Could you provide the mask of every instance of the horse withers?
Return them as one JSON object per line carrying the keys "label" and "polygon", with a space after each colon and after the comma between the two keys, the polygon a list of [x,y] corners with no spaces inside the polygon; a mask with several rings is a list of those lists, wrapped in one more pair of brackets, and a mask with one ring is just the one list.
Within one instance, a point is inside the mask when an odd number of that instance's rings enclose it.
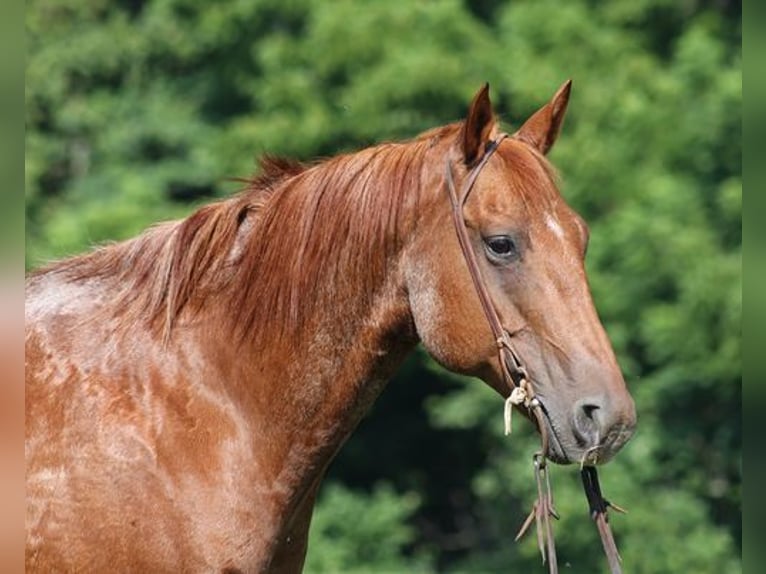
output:
{"label": "horse withers", "polygon": [[[33,272],[27,279],[26,354],[27,571],[78,571],[299,572],[303,566],[312,507],[325,469],[408,352],[420,341],[435,359],[452,371],[478,376],[506,398],[511,392],[498,359],[497,347],[458,243],[445,187],[445,165],[460,186],[500,133],[485,86],[474,98],[465,121],[436,128],[404,143],[386,143],[310,165],[268,157],[240,195],[201,208],[185,220],[158,225],[132,240],[106,246]],[[543,410],[549,458],[559,463],[608,461],[630,437],[636,421],[635,408],[591,299],[583,263],[588,237],[587,225],[560,197],[552,168],[545,156],[557,138],[569,100],[569,82],[496,149],[478,175],[462,212],[470,244],[497,317],[523,363]]]}

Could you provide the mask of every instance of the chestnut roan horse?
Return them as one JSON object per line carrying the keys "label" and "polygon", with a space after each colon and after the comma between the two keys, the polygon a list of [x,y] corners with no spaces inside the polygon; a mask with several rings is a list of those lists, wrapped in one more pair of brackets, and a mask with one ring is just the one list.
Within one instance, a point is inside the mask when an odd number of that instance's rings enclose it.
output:
{"label": "chestnut roan horse", "polygon": [[[447,164],[458,187],[499,132],[485,85],[474,98],[465,121],[430,130],[409,142],[387,143],[311,165],[267,158],[242,194],[202,208],[185,220],[158,225],[136,238],[53,264],[29,275],[26,294],[26,358],[27,570],[38,572],[299,572],[303,567],[312,508],[325,469],[408,352],[420,341],[436,360],[452,371],[478,376],[505,398],[512,391],[503,379],[496,346],[456,238],[444,179]],[[558,463],[580,462],[592,452],[605,462],[631,437],[636,419],[634,406],[590,296],[583,263],[589,229],[558,194],[553,170],[545,156],[557,137],[568,104],[570,84],[566,82],[553,98],[499,145],[482,170],[464,207],[464,218],[483,279],[503,327],[525,367],[545,414],[549,458]]]}

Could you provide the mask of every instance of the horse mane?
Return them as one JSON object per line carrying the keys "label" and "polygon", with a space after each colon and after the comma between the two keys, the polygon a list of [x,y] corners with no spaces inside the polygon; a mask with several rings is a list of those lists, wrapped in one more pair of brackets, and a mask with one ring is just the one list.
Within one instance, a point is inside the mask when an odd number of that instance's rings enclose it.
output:
{"label": "horse mane", "polygon": [[295,331],[318,310],[339,296],[323,286],[330,284],[349,289],[353,278],[339,277],[343,270],[353,270],[354,292],[361,297],[360,305],[374,297],[389,260],[404,238],[402,210],[416,209],[424,173],[426,152],[439,142],[456,135],[462,124],[452,124],[429,131],[408,142],[382,144],[308,165],[268,155],[260,160],[257,176],[238,180],[246,185],[238,195],[202,207],[185,219],[156,225],[135,238],[95,249],[87,254],[60,261],[32,273],[31,278],[48,273],[62,274],[69,281],[107,280],[115,292],[112,298],[117,313],[148,322],[167,339],[183,311],[201,310],[208,297],[214,296],[223,303],[236,331],[245,338],[268,326],[284,335]]}

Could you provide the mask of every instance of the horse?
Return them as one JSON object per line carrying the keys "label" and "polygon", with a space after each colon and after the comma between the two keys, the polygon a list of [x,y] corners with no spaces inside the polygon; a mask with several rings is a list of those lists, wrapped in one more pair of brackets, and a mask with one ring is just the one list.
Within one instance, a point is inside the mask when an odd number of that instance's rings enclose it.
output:
{"label": "horse", "polygon": [[500,128],[486,85],[476,93],[463,120],[432,129],[408,141],[383,143],[309,164],[265,156],[256,175],[246,179],[240,194],[203,206],[186,219],[156,225],[133,239],[100,247],[29,273],[26,285],[26,566],[28,571],[217,572],[300,572],[304,564],[311,513],[326,468],[401,362],[419,344],[446,369],[479,378],[505,398],[512,394],[452,224],[444,170],[460,185],[494,144],[493,154],[475,180],[462,214],[470,248],[503,330],[523,363],[545,416],[533,418],[524,403],[515,407],[549,436],[545,456],[556,463],[606,462],[631,438],[636,422],[636,409],[592,300],[584,266],[589,228],[559,194],[556,172],[546,156],[557,138],[568,106],[571,82],[567,82],[511,135],[496,143]]}

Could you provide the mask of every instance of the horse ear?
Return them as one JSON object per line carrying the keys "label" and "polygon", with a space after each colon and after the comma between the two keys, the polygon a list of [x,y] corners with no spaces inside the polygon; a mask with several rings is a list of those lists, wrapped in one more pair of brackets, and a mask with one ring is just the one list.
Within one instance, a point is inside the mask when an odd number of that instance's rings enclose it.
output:
{"label": "horse ear", "polygon": [[557,138],[563,122],[569,99],[572,81],[568,79],[558,90],[549,103],[542,107],[530,117],[514,135],[515,138],[522,140],[532,145],[545,155],[551,149]]}
{"label": "horse ear", "polygon": [[489,139],[495,124],[493,111],[489,96],[489,84],[485,83],[474,97],[469,109],[462,132],[462,148],[465,165],[472,165],[480,158]]}

